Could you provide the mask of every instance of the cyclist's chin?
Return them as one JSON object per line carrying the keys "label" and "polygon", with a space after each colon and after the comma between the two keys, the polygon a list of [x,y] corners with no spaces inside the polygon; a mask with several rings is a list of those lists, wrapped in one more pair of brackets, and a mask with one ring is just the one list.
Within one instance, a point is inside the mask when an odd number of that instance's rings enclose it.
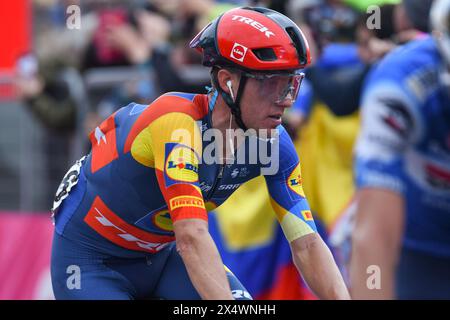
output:
{"label": "cyclist's chin", "polygon": [[260,119],[257,121],[252,121],[254,122],[249,121],[246,123],[248,128],[249,129],[256,130],[257,132],[262,130],[263,131],[268,131],[276,129],[282,122],[281,117],[267,116],[267,117]]}
{"label": "cyclist's chin", "polygon": [[257,135],[265,138],[269,138],[272,137],[272,132],[275,131],[276,131],[276,129],[279,125],[278,123],[274,123],[270,121],[266,121],[268,122],[261,123],[259,127],[257,129],[253,129],[256,130]]}
{"label": "cyclist's chin", "polygon": [[280,117],[274,116],[268,116],[263,122],[261,127],[270,130],[270,129],[274,129],[277,127],[282,124],[281,115]]}

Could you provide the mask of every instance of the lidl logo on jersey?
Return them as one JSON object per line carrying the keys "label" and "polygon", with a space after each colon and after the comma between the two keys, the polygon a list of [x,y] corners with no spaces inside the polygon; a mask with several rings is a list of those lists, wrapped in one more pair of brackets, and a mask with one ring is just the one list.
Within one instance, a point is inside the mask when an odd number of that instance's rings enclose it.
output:
{"label": "lidl logo on jersey", "polygon": [[168,182],[166,178],[166,182],[167,186],[179,182],[185,182],[192,183],[198,181],[198,158],[196,154],[192,149],[182,145],[173,143],[167,143],[166,146],[166,152],[165,173],[166,177],[170,179]]}
{"label": "lidl logo on jersey", "polygon": [[187,161],[183,158],[181,157],[174,161],[169,161],[168,164],[167,169],[175,169],[191,171],[195,173],[198,173],[198,167],[194,165],[191,163],[185,162]]}
{"label": "lidl logo on jersey", "polygon": [[173,227],[172,220],[170,216],[169,212],[167,209],[163,209],[155,214],[152,218],[154,225],[155,225],[159,228],[165,231],[173,231]]}
{"label": "lidl logo on jersey", "polygon": [[302,186],[301,169],[300,162],[294,169],[287,179],[287,184],[290,190],[303,197],[305,197],[305,195]]}
{"label": "lidl logo on jersey", "polygon": [[311,211],[309,210],[302,210],[301,213],[305,221],[313,221],[313,217]]}

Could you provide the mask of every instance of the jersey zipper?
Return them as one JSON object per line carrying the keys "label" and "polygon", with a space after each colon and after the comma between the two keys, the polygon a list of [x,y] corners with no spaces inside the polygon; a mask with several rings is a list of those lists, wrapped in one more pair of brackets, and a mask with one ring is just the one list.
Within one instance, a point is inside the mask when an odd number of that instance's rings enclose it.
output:
{"label": "jersey zipper", "polygon": [[222,178],[225,165],[226,164],[221,164],[220,167],[219,173],[216,178],[210,191],[207,198],[208,200],[211,199],[211,198],[215,191],[217,187],[218,183]]}

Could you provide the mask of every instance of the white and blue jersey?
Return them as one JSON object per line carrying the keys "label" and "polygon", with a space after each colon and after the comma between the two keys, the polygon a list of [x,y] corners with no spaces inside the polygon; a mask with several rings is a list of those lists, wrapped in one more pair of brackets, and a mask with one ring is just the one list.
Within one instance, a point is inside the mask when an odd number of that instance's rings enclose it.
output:
{"label": "white and blue jersey", "polygon": [[368,187],[383,188],[400,194],[405,198],[406,220],[403,247],[442,257],[450,257],[450,89],[443,86],[439,80],[440,70],[444,70],[443,62],[440,56],[434,39],[430,37],[407,44],[394,51],[372,70],[367,80],[362,98],[362,130],[355,149],[355,168],[356,182],[359,189]]}

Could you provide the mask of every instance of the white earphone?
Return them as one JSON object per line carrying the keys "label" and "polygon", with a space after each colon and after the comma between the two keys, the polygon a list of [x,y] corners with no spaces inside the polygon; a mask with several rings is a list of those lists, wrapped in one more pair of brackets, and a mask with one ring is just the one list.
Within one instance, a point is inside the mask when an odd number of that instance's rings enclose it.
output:
{"label": "white earphone", "polygon": [[235,101],[234,93],[233,92],[232,87],[231,80],[228,80],[226,83],[227,87],[229,88],[231,97],[232,97],[233,101]]}
{"label": "white earphone", "polygon": [[[232,87],[232,83],[229,79],[226,83],[226,84],[230,91],[230,94],[232,98],[233,102],[235,102],[235,99]],[[230,151],[231,149],[233,160],[234,158],[235,151],[234,148],[234,142],[232,137],[231,135],[229,139],[230,147]],[[230,114],[229,129],[231,130],[233,115],[233,114],[231,111]]]}

